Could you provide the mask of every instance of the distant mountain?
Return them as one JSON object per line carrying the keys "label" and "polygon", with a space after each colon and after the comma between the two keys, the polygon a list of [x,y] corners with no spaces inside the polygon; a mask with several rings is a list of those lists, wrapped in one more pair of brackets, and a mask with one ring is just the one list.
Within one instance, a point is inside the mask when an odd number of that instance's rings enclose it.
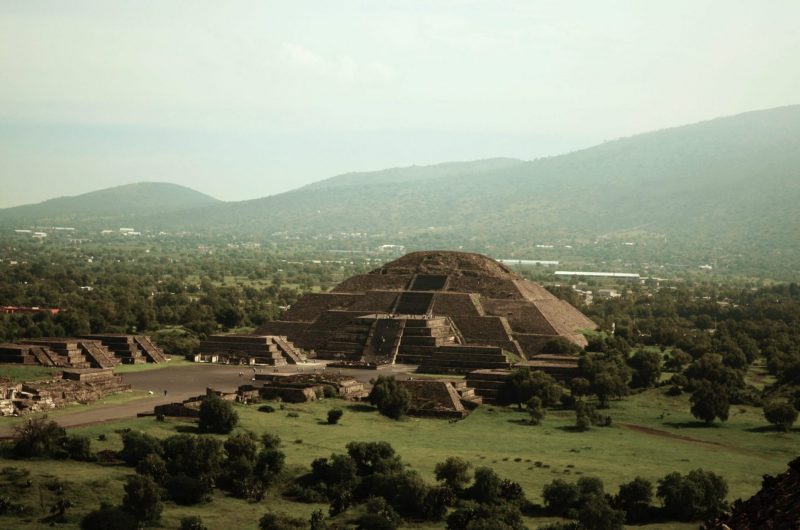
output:
{"label": "distant mountain", "polygon": [[0,210],[0,223],[5,224],[31,223],[38,224],[58,224],[82,223],[105,220],[137,219],[141,216],[161,215],[193,208],[206,207],[221,203],[219,200],[189,188],[171,183],[153,182],[139,182],[73,196],[55,198],[36,204],[24,205]]}
{"label": "distant mountain", "polygon": [[118,212],[140,213],[135,227],[226,234],[265,236],[281,231],[300,236],[316,236],[342,232],[384,234],[389,243],[421,241],[420,245],[483,250],[488,245],[517,249],[533,241],[632,237],[712,249],[711,256],[750,254],[765,262],[776,256],[785,264],[800,252],[800,105],[753,112],[628,137],[567,154],[529,161],[495,159],[345,174],[275,196],[234,203],[222,203],[178,186],[185,200],[177,201],[163,189],[153,197],[139,199],[122,188],[87,195],[1,211],[0,221],[15,209],[29,216],[52,216],[54,211],[76,217]]}
{"label": "distant mountain", "polygon": [[325,234],[337,231],[404,234],[435,227],[461,237],[501,241],[566,236],[594,237],[632,233],[690,240],[717,248],[799,248],[800,239],[800,105],[737,115],[615,140],[585,150],[527,162],[500,159],[342,175],[286,193],[257,200],[223,204],[182,215],[152,220],[218,232],[262,234],[284,231],[294,234]]}

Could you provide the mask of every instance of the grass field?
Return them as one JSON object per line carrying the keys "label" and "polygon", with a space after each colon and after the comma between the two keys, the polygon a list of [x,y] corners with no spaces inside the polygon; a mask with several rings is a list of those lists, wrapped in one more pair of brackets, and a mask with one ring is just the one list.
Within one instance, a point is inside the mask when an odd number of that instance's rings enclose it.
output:
{"label": "grass field", "polygon": [[120,374],[147,371],[156,370],[165,368],[178,367],[196,366],[196,363],[183,359],[184,358],[173,357],[170,361],[166,362],[158,363],[124,364],[117,365],[113,370],[115,374]]}
{"label": "grass field", "polygon": [[[378,415],[371,407],[335,400],[288,406],[273,413],[259,413],[256,406],[238,406],[242,428],[279,434],[284,442],[288,468],[296,473],[308,467],[312,459],[343,451],[348,441],[388,440],[405,461],[432,483],[434,465],[449,456],[461,456],[476,466],[493,467],[500,475],[520,482],[531,500],[540,501],[541,488],[556,477],[575,481],[580,475],[602,477],[608,491],[615,493],[618,485],[639,475],[654,481],[672,471],[686,472],[699,466],[727,477],[731,499],[750,496],[759,488],[762,474],[783,472],[800,447],[800,428],[785,434],[767,428],[759,410],[748,407],[732,408],[730,421],[715,427],[698,426],[689,414],[687,397],[665,397],[661,390],[650,390],[611,404],[614,425],[581,433],[572,431],[573,415],[566,411],[551,411],[539,428],[524,424],[525,414],[501,407],[482,406],[461,422],[415,418],[393,421]],[[76,505],[69,519],[73,525],[104,498],[120,502],[124,477],[133,470],[124,467],[70,462],[40,462],[6,461],[2,464],[30,470],[35,489],[55,476],[68,483],[67,493]],[[167,502],[162,527],[175,529],[181,516],[199,514],[211,529],[255,529],[260,516],[270,509],[306,517],[315,509],[326,506],[290,503],[274,492],[259,504],[229,498],[218,491],[212,503],[197,507],[180,507]],[[149,417],[75,429],[92,437],[94,450],[121,448],[121,440],[115,430],[130,427],[164,437],[192,427],[190,422],[175,420],[159,422]],[[0,526],[25,529],[44,528],[40,513],[27,522],[0,516]],[[337,405],[346,411],[339,425],[327,425],[324,420],[327,410]],[[697,524],[660,524],[643,528],[694,529]],[[48,490],[36,494],[37,506],[46,506]],[[546,519],[530,519],[530,529],[546,523]],[[7,494],[6,479],[0,476],[0,494]],[[413,528],[441,528],[445,525],[424,524]],[[295,419],[286,415],[290,410],[300,414]],[[96,441],[100,434],[106,434],[107,441]]]}
{"label": "grass field", "polygon": [[0,377],[7,378],[17,382],[28,381],[34,381],[52,378],[54,374],[58,373],[62,369],[54,367],[33,366],[14,364],[0,364]]}

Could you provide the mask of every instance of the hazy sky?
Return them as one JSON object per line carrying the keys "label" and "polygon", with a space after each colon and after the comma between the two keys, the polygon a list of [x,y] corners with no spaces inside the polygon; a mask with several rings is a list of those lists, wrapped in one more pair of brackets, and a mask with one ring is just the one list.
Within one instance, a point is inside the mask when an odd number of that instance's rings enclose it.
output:
{"label": "hazy sky", "polygon": [[503,156],[527,159],[569,151],[625,135],[744,111],[800,103],[800,2],[796,0],[545,1],[327,0],[316,1],[65,1],[5,0],[0,3],[0,208],[142,180],[161,180],[187,185],[227,201],[266,196],[347,171]]}

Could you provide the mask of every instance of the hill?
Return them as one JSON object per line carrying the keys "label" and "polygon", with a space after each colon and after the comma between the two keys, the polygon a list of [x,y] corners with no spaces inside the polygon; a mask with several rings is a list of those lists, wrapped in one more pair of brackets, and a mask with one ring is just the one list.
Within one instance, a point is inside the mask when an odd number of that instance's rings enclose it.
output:
{"label": "hill", "polygon": [[296,234],[326,234],[340,231],[397,234],[408,234],[434,227],[462,237],[505,241],[567,237],[594,238],[617,234],[644,234],[660,238],[681,239],[722,248],[739,248],[756,245],[762,248],[796,248],[800,242],[800,210],[796,206],[800,198],[800,105],[742,114],[620,139],[568,154],[524,162],[505,159],[344,175],[272,197],[222,205],[172,221],[196,228],[259,234],[285,231]]}
{"label": "hill", "polygon": [[55,198],[36,204],[24,205],[0,210],[0,224],[64,224],[93,222],[107,220],[134,220],[147,215],[162,214],[194,208],[210,206],[221,202],[216,199],[187,187],[170,183],[156,182],[139,182],[73,196]]}

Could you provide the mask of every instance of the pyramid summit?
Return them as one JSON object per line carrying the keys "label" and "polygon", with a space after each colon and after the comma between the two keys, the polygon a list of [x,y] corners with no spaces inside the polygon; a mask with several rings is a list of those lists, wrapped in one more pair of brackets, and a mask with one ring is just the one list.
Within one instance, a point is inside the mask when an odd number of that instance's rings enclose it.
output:
{"label": "pyramid summit", "polygon": [[481,368],[501,368],[509,366],[506,352],[520,359],[528,359],[540,352],[548,341],[561,338],[580,346],[587,345],[581,330],[596,329],[597,325],[568,303],[555,297],[540,285],[522,278],[501,263],[479,254],[445,251],[413,252],[370,272],[348,278],[327,293],[311,293],[304,296],[289,309],[281,320],[265,323],[256,332],[265,335],[283,335],[302,348],[315,351],[318,358],[353,362],[433,364],[446,369],[449,361],[462,370]]}

